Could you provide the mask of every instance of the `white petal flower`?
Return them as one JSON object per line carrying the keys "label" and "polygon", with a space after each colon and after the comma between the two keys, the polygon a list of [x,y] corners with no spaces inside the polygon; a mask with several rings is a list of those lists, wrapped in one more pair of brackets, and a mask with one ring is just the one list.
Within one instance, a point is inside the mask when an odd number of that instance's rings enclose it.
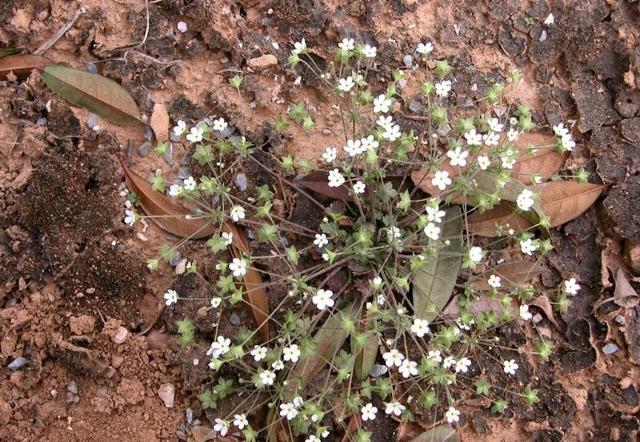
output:
{"label": "white petal flower", "polygon": [[466,357],[464,357],[456,361],[455,368],[456,373],[460,372],[465,373],[468,371],[468,368],[471,364],[471,360]]}
{"label": "white petal flower", "polygon": [[498,133],[502,132],[504,125],[500,123],[500,121],[496,118],[492,118],[488,120],[488,124],[491,131]]}
{"label": "white petal flower", "polygon": [[464,134],[464,137],[467,142],[468,146],[480,146],[482,143],[482,135],[478,133],[477,133],[475,127],[468,132]]}
{"label": "white petal flower", "polygon": [[498,146],[499,144],[500,139],[500,135],[494,132],[489,132],[489,133],[483,136],[482,138],[484,142],[487,146]]}
{"label": "white petal flower", "polygon": [[233,423],[237,428],[241,430],[245,428],[244,427],[248,426],[248,421],[245,414],[236,414],[235,416],[234,414],[234,419]]}
{"label": "white petal flower", "polygon": [[507,133],[507,139],[511,142],[517,141],[519,139],[520,133],[516,129],[512,128],[511,127]]}
{"label": "white petal flower", "polygon": [[189,141],[194,142],[198,142],[202,141],[204,134],[204,127],[202,126],[196,126],[191,128],[190,132],[186,137]]}
{"label": "white petal flower", "polygon": [[404,355],[396,349],[392,349],[388,352],[383,353],[383,358],[387,367],[394,367],[392,366],[400,367],[404,359]]}
{"label": "white petal flower", "polygon": [[418,337],[423,337],[427,334],[429,333],[429,321],[417,318],[415,318],[413,323],[411,327],[411,331]]}
{"label": "white petal flower", "polygon": [[388,98],[383,94],[380,95],[374,99],[373,106],[374,104],[374,110],[373,108],[374,113],[385,113],[389,112],[390,107],[392,103],[392,100]]}
{"label": "white petal flower", "polygon": [[260,380],[264,385],[269,386],[273,385],[276,376],[275,373],[269,370],[263,370],[259,375]]}
{"label": "white petal flower", "polygon": [[355,48],[354,39],[348,38],[344,38],[338,45],[338,47],[344,51],[350,51],[354,49]]}
{"label": "white petal flower", "polygon": [[434,48],[433,49],[433,45],[430,41],[426,43],[419,43],[416,50],[419,54],[424,55],[426,55],[432,52]]}
{"label": "white petal flower", "polygon": [[233,233],[231,232],[223,232],[221,236],[224,242],[224,244],[228,246],[232,244],[233,242]]}
{"label": "white petal flower", "polygon": [[430,359],[434,360],[438,363],[442,362],[442,356],[440,351],[436,350],[431,350],[433,351],[429,351],[428,354],[427,358]]}
{"label": "white petal flower", "polygon": [[569,295],[577,295],[578,292],[581,288],[579,284],[578,285],[575,278],[570,278],[569,280],[565,281],[564,282],[564,292]]}
{"label": "white petal flower", "polygon": [[365,192],[366,186],[362,181],[357,181],[357,182],[353,184],[353,190],[355,194],[362,194]]}
{"label": "white petal flower", "polygon": [[502,286],[500,276],[494,275],[490,275],[489,279],[488,280],[488,285],[496,289]]}
{"label": "white petal flower", "polygon": [[244,277],[246,273],[247,269],[247,262],[243,259],[233,258],[232,262],[229,264],[229,268],[232,272],[233,276],[237,278]]}
{"label": "white petal flower", "polygon": [[138,218],[136,213],[135,212],[135,211],[129,209],[125,209],[125,212],[124,223],[130,227],[134,225]]}
{"label": "white petal flower", "polygon": [[469,259],[475,263],[479,263],[483,258],[483,252],[481,247],[475,246],[469,250]]}
{"label": "white petal flower", "polygon": [[363,153],[364,152],[370,149],[375,150],[379,147],[379,142],[372,136],[374,135],[369,135],[369,136],[360,140],[362,149]]}
{"label": "white petal flower", "polygon": [[446,419],[449,424],[454,423],[459,421],[460,411],[455,408],[451,405],[446,412],[445,415]]}
{"label": "white petal flower", "polygon": [[533,196],[533,192],[529,189],[523,189],[517,197],[516,200],[517,205],[521,210],[526,211],[530,210],[533,206],[535,202]]}
{"label": "white petal flower", "polygon": [[298,55],[303,52],[307,50],[306,42],[304,38],[299,42],[295,42],[294,44],[294,48],[291,52],[295,55]]}
{"label": "white petal flower", "polygon": [[216,308],[220,306],[222,302],[222,298],[218,297],[213,297],[210,302],[210,304],[212,308]]}
{"label": "white petal flower", "polygon": [[243,207],[241,206],[233,206],[230,211],[230,216],[234,222],[237,222],[245,218],[245,211]]}
{"label": "white petal flower", "polygon": [[333,296],[333,292],[330,290],[319,289],[316,293],[312,298],[313,304],[320,310],[324,310],[328,307],[332,307],[334,304]]}
{"label": "white petal flower", "polygon": [[169,196],[175,197],[181,195],[183,191],[183,189],[181,185],[177,184],[172,184],[169,189]]}
{"label": "white petal flower", "polygon": [[449,172],[445,171],[436,171],[432,180],[432,185],[436,186],[440,190],[445,190],[447,186],[453,182],[449,176]]}
{"label": "white petal flower", "polygon": [[490,159],[486,156],[485,155],[481,155],[477,157],[477,163],[481,170],[485,170],[489,167],[491,163]]}
{"label": "white petal flower", "polygon": [[425,206],[425,209],[427,213],[427,220],[431,222],[439,223],[442,222],[442,218],[444,217],[446,213],[445,211],[440,209],[438,206],[434,206],[430,204],[429,204]]}
{"label": "white petal flower", "polygon": [[221,132],[225,130],[228,126],[228,123],[224,120],[225,119],[221,117],[213,121],[212,129]]}
{"label": "white petal flower", "polygon": [[367,58],[372,58],[376,57],[377,53],[377,48],[368,44],[365,44],[363,48],[363,55]]}
{"label": "white petal flower", "polygon": [[172,289],[171,289],[166,292],[165,291],[164,297],[166,305],[169,306],[177,302],[178,298],[178,295],[176,291]]}
{"label": "white petal flower", "polygon": [[443,81],[435,83],[435,94],[441,97],[448,97],[449,92],[451,91],[452,85],[451,81],[449,80],[443,80]]}
{"label": "white petal flower", "polygon": [[297,416],[299,412],[298,411],[293,403],[282,403],[284,404],[280,404],[280,416],[285,417],[289,421],[293,419]]}
{"label": "white petal flower", "polygon": [[503,368],[504,372],[511,375],[515,375],[516,372],[519,367],[519,366],[514,359],[510,359],[512,360],[505,360],[503,363]]}
{"label": "white petal flower", "polygon": [[371,403],[367,403],[364,407],[361,408],[362,420],[364,421],[375,420],[378,409]]}
{"label": "white petal flower", "polygon": [[266,347],[258,346],[254,346],[250,353],[253,357],[255,361],[259,361],[265,358],[267,353],[267,349]]}
{"label": "white petal flower", "polygon": [[457,361],[451,356],[447,356],[444,360],[442,366],[443,364],[443,368],[448,369],[451,367],[455,366]]}
{"label": "white petal flower", "polygon": [[301,353],[297,344],[293,344],[288,347],[283,348],[283,359],[286,361],[294,362],[294,363],[298,361],[300,354]]}
{"label": "white petal flower", "polygon": [[225,354],[230,350],[230,346],[231,342],[229,338],[226,338],[222,336],[218,336],[217,340],[211,343],[210,347],[206,354],[216,359]]}
{"label": "white petal flower", "polygon": [[352,77],[348,76],[347,78],[343,78],[339,79],[338,84],[338,88],[340,91],[347,92],[351,90],[355,85],[355,84]]}
{"label": "white petal flower", "polygon": [[336,159],[337,155],[337,149],[334,147],[327,147],[322,155],[322,158],[324,162],[329,163],[333,162]]}
{"label": "white petal flower", "polygon": [[188,177],[188,178],[184,180],[183,185],[184,190],[188,191],[192,191],[196,189],[197,185],[196,180],[191,176]]}
{"label": "white petal flower", "polygon": [[527,239],[522,241],[520,241],[520,245],[522,253],[531,256],[533,252],[535,252],[538,248],[539,247],[537,243],[530,238]]}
{"label": "white petal flower", "polygon": [[329,243],[326,234],[322,233],[324,234],[315,234],[314,244],[319,248],[321,249]]}
{"label": "white petal flower", "polygon": [[527,305],[521,305],[519,308],[519,313],[521,318],[526,321],[532,319],[533,315],[532,314],[529,310],[529,306]]}
{"label": "white petal flower", "polygon": [[362,147],[362,145],[361,140],[353,140],[351,139],[347,141],[347,143],[343,148],[349,155],[350,157],[354,157],[358,155],[364,151]]}
{"label": "white petal flower", "polygon": [[403,360],[398,370],[403,377],[405,378],[409,378],[410,376],[414,376],[418,374],[417,363],[418,362],[412,361],[408,360],[410,359],[407,359]]}
{"label": "white petal flower", "polygon": [[331,187],[339,187],[344,184],[345,180],[344,176],[340,173],[338,169],[333,169],[333,170],[329,172],[328,181],[328,186]]}
{"label": "white petal flower", "polygon": [[380,126],[384,129],[386,130],[394,125],[393,120],[391,116],[388,116],[380,115],[375,123]]}
{"label": "white petal flower", "polygon": [[390,403],[385,403],[385,412],[387,415],[391,415],[400,416],[402,413],[406,408],[406,407],[398,402],[388,402]]}
{"label": "white petal flower", "polygon": [[229,426],[228,422],[218,418],[215,419],[214,431],[218,433],[222,436],[225,436],[228,432]]}
{"label": "white petal flower", "polygon": [[186,123],[182,120],[178,120],[177,124],[173,129],[173,133],[177,136],[179,136],[183,134],[187,131],[187,127]]}
{"label": "white petal flower", "polygon": [[459,146],[454,149],[447,152],[447,155],[450,159],[450,164],[453,166],[460,166],[464,167],[467,163],[466,164],[466,159],[469,155],[468,151],[465,151]]}
{"label": "white petal flower", "polygon": [[400,127],[397,124],[387,128],[386,129],[381,135],[383,138],[392,142],[398,139],[401,135]]}
{"label": "white petal flower", "polygon": [[437,226],[432,222],[429,222],[424,228],[424,232],[427,237],[433,240],[438,240],[440,236],[441,230],[441,228]]}

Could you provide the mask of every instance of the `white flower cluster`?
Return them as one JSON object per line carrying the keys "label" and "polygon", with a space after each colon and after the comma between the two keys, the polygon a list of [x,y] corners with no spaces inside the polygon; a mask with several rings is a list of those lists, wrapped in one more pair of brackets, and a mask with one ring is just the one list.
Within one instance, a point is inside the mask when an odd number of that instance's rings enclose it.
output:
{"label": "white flower cluster", "polygon": [[567,151],[572,151],[576,144],[571,135],[568,128],[566,128],[562,122],[557,125],[553,126],[553,130],[556,136],[560,137],[560,143],[563,149]]}

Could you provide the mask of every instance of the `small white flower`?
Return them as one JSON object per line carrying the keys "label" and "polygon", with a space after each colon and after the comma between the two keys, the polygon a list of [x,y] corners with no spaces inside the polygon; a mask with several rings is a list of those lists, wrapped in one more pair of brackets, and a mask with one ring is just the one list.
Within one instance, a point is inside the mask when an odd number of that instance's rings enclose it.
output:
{"label": "small white flower", "polygon": [[293,54],[297,55],[303,52],[307,49],[306,42],[304,38],[299,42],[295,42],[294,44],[294,48],[292,51]]}
{"label": "small white flower", "polygon": [[282,403],[284,404],[280,404],[280,416],[285,417],[289,421],[295,418],[298,414],[299,413],[293,403]]}
{"label": "small white flower", "polygon": [[282,360],[278,359],[271,364],[271,368],[272,368],[274,372],[280,371],[280,370],[284,369],[284,363]]}
{"label": "small white flower", "polygon": [[502,132],[504,125],[500,123],[500,121],[496,118],[492,118],[488,120],[488,124],[491,131],[498,133]]}
{"label": "small white flower", "polygon": [[443,368],[448,369],[451,367],[456,365],[456,359],[451,356],[447,356],[444,360],[442,366],[443,364]]}
{"label": "small white flower", "polygon": [[481,247],[475,246],[469,250],[469,259],[475,263],[479,263],[483,258],[483,252]]}
{"label": "small white flower", "polygon": [[422,55],[427,55],[433,51],[433,45],[430,41],[426,43],[419,43],[416,49],[417,52]]}
{"label": "small white flower", "polygon": [[436,171],[432,180],[432,185],[436,186],[440,191],[445,190],[447,186],[453,182],[449,176],[449,172],[445,171]]}
{"label": "small white flower", "polygon": [[406,408],[406,407],[398,402],[388,402],[390,403],[385,403],[385,412],[387,415],[391,415],[400,416],[402,413]]}
{"label": "small white flower", "polygon": [[569,129],[565,127],[563,123],[560,123],[552,127],[555,134],[559,137],[562,137],[569,134]]}
{"label": "small white flower", "polygon": [[338,88],[340,91],[347,92],[351,90],[355,85],[355,84],[352,77],[348,75],[348,77],[343,79],[343,78],[339,79],[338,84]]}
{"label": "small white flower", "polygon": [[514,359],[510,359],[512,360],[505,360],[503,363],[503,368],[504,372],[511,375],[515,375],[516,372],[519,367],[519,366]]}
{"label": "small white flower", "polygon": [[225,119],[221,117],[213,121],[212,129],[221,132],[225,130],[228,126],[228,123],[224,120]]}
{"label": "small white flower", "polygon": [[411,331],[418,337],[423,337],[427,334],[429,333],[429,321],[417,318],[415,318],[413,323],[411,327]]}
{"label": "small white flower", "polygon": [[569,295],[577,295],[578,292],[581,288],[579,284],[578,285],[575,278],[570,278],[569,280],[565,281],[564,282],[564,292]]}
{"label": "small white flower", "polygon": [[532,314],[529,310],[529,306],[527,305],[521,305],[519,308],[519,313],[521,318],[526,321],[532,319],[533,315]]}
{"label": "small white flower", "polygon": [[369,135],[369,136],[360,140],[362,149],[363,152],[369,150],[369,149],[376,150],[379,146],[379,142],[372,136],[374,135]]}
{"label": "small white flower", "polygon": [[482,143],[482,135],[478,133],[477,133],[475,127],[468,132],[464,134],[464,138],[466,139],[468,145],[471,146],[480,146]]}
{"label": "small white flower", "polygon": [[521,252],[525,254],[531,256],[533,252],[535,252],[538,248],[539,247],[537,243],[530,238],[527,239],[522,241],[520,241]]}
{"label": "small white flower", "polygon": [[361,408],[362,420],[364,421],[375,420],[378,409],[371,403],[367,403],[364,407]]}
{"label": "small white flower", "polygon": [[457,409],[452,406],[450,406],[446,412],[445,415],[447,422],[451,424],[451,423],[458,422],[459,420],[460,413]]}
{"label": "small white flower", "polygon": [[235,416],[234,414],[234,419],[233,423],[237,428],[241,430],[245,427],[248,426],[248,421],[245,414],[236,414]]}
{"label": "small white flower", "polygon": [[389,243],[393,243],[401,238],[402,236],[401,230],[396,226],[390,226],[387,230],[387,240]]}
{"label": "small white flower", "polygon": [[450,159],[450,164],[453,166],[462,166],[462,167],[466,165],[466,159],[469,155],[468,151],[462,150],[462,148],[458,146],[453,150],[448,150],[447,155]]}
{"label": "small white flower", "polygon": [[333,293],[331,290],[318,289],[316,293],[312,298],[313,305],[316,305],[319,310],[324,310],[328,307],[332,307],[334,304],[334,300],[332,299]]}
{"label": "small white flower", "polygon": [[212,308],[216,308],[220,306],[222,302],[222,298],[218,297],[213,297],[210,302],[210,304]]}
{"label": "small white flower", "polygon": [[363,55],[367,58],[372,58],[376,57],[377,53],[377,47],[366,44],[363,48]]}
{"label": "small white flower", "polygon": [[376,276],[372,279],[371,283],[372,287],[377,290],[378,289],[381,287],[382,283],[382,279],[380,276]]}
{"label": "small white flower", "polygon": [[418,374],[417,363],[418,362],[412,361],[408,360],[410,359],[406,359],[404,360],[403,360],[398,370],[404,378],[409,378],[410,376],[414,376]]}
{"label": "small white flower", "polygon": [[324,162],[329,163],[333,162],[336,159],[337,155],[337,149],[334,147],[327,147],[322,155],[322,158]]}
{"label": "small white flower", "polygon": [[392,349],[388,352],[383,353],[383,358],[387,367],[394,367],[392,366],[400,367],[404,359],[404,355],[396,349]]}
{"label": "small white flower", "polygon": [[[305,438],[305,442],[321,442],[321,439],[314,435],[310,435],[306,440]],[[314,414],[312,417],[315,416]]]}
{"label": "small white flower", "polygon": [[297,344],[293,344],[288,347],[283,348],[283,359],[286,361],[297,362],[301,353]]}
{"label": "small white flower", "polygon": [[488,280],[488,285],[496,289],[500,287],[501,287],[501,279],[499,276],[495,275],[491,275]]}
{"label": "small white flower", "polygon": [[530,210],[533,206],[535,202],[533,196],[533,192],[529,189],[524,188],[521,192],[516,199],[517,205],[521,210],[526,211]]}
{"label": "small white flower", "polygon": [[519,131],[511,127],[507,133],[507,139],[511,142],[517,141],[520,135]]}
{"label": "small white flower", "polygon": [[439,223],[442,222],[442,218],[445,216],[446,212],[442,210],[440,210],[438,206],[427,205],[426,204],[425,209],[427,213],[427,220],[431,222]]}
{"label": "small white flower", "polygon": [[354,39],[348,38],[344,38],[338,45],[338,47],[344,51],[349,51],[353,50],[355,46],[354,43]]}
{"label": "small white flower", "polygon": [[483,136],[482,138],[485,144],[489,146],[497,146],[499,143],[500,139],[500,135],[494,132],[489,132],[489,133]]}
{"label": "small white flower", "polygon": [[381,135],[383,138],[392,142],[398,139],[401,135],[400,127],[397,124],[387,128],[386,129]]}
{"label": "small white flower", "polygon": [[223,355],[227,353],[230,349],[231,340],[222,336],[218,336],[217,340],[211,343],[210,347],[206,354],[216,359]]}
{"label": "small white flower", "polygon": [[313,241],[316,246],[321,249],[329,243],[326,234],[315,234],[315,240]]}
{"label": "small white flower", "polygon": [[224,244],[228,246],[232,244],[233,242],[233,233],[231,232],[223,232],[221,236],[224,242]]}
{"label": "small white flower", "polygon": [[190,132],[186,137],[189,141],[194,142],[199,142],[203,139],[204,133],[204,127],[202,126],[196,126],[191,128]]}
{"label": "small white flower", "polygon": [[357,181],[357,182],[353,184],[353,190],[355,194],[362,194],[365,192],[366,186],[362,181]]}
{"label": "small white flower", "polygon": [[429,222],[424,228],[424,232],[427,237],[433,240],[438,240],[440,236],[441,230],[442,229],[434,224],[435,223]]}
{"label": "small white flower", "polygon": [[243,207],[241,206],[233,206],[230,211],[230,216],[234,222],[237,222],[245,218],[245,211]]}
{"label": "small white flower", "polygon": [[251,356],[253,356],[254,360],[258,362],[259,361],[265,358],[267,353],[267,349],[266,347],[258,346],[254,346],[254,347],[250,352]]}
{"label": "small white flower", "polygon": [[443,81],[435,83],[435,94],[441,97],[448,97],[448,95],[451,90],[451,86],[452,84],[450,80],[443,80]]}
{"label": "small white flower", "polygon": [[456,373],[460,372],[465,373],[468,371],[468,366],[469,368],[471,364],[471,360],[466,357],[464,357],[456,361],[455,369]]}
{"label": "small white flower", "polygon": [[490,159],[487,156],[481,155],[477,157],[477,163],[481,170],[485,170],[489,167],[491,163]]}
{"label": "small white flower", "polygon": [[232,272],[233,276],[237,278],[245,276],[247,269],[247,262],[243,259],[233,258],[232,262],[229,264],[229,268]]}
{"label": "small white flower", "polygon": [[183,185],[184,190],[188,191],[192,191],[196,189],[197,184],[195,179],[191,176],[188,177],[188,178],[184,180]]}
{"label": "small white flower", "polygon": [[218,433],[222,436],[224,436],[228,433],[229,426],[228,422],[218,418],[215,419],[214,431]]}
{"label": "small white flower", "polygon": [[380,115],[377,120],[376,123],[384,129],[387,130],[387,129],[392,127],[394,123],[393,124],[393,120],[391,116],[388,116]]}
{"label": "small white flower", "polygon": [[125,214],[124,221],[126,225],[130,226],[130,227],[134,225],[137,220],[138,219],[136,214],[135,211],[129,209],[125,209]]}
{"label": "small white flower", "polygon": [[175,197],[181,195],[183,190],[182,186],[178,184],[172,184],[169,189],[169,196]]}
{"label": "small white flower", "polygon": [[344,176],[340,173],[338,169],[333,169],[333,170],[329,172],[328,181],[328,186],[331,187],[339,187],[344,184],[345,180]]}
{"label": "small white flower", "polygon": [[427,358],[430,359],[434,360],[438,363],[442,362],[442,356],[440,351],[436,350],[431,350],[433,351],[429,351],[428,354]]}
{"label": "small white flower", "polygon": [[357,156],[358,155],[363,152],[362,145],[360,140],[353,140],[351,138],[343,148],[349,155],[351,157]]}
{"label": "small white flower", "polygon": [[173,129],[173,133],[177,136],[179,136],[183,134],[187,131],[187,127],[186,123],[182,120],[178,120],[177,124]]}
{"label": "small white flower", "polygon": [[561,137],[561,144],[564,149],[570,151],[572,151],[576,144],[571,135],[570,134],[566,134]]}
{"label": "small white flower", "polygon": [[269,370],[263,370],[259,375],[260,380],[264,385],[269,386],[273,385],[274,381],[276,377],[275,373]]}
{"label": "small white flower", "polygon": [[374,113],[385,113],[389,112],[390,107],[392,103],[392,100],[387,98],[384,94],[380,95],[374,99],[373,106],[374,104],[374,110],[373,108]]}
{"label": "small white flower", "polygon": [[166,305],[169,306],[176,303],[178,299],[178,295],[176,291],[172,289],[171,289],[164,293],[164,297]]}
{"label": "small white flower", "polygon": [[550,12],[543,22],[544,24],[548,26],[554,24],[555,20],[554,15],[551,13]]}

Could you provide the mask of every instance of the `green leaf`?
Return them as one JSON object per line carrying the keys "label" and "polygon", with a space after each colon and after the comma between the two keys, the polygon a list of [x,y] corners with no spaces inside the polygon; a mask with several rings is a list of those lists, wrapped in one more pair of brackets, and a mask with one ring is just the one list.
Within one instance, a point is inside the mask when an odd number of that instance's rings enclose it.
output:
{"label": "green leaf", "polygon": [[43,80],[52,91],[76,105],[83,107],[116,124],[127,126],[131,126],[142,123],[140,119],[138,107],[131,95],[120,85],[116,82],[100,75],[81,71],[58,65],[52,65],[44,68],[42,76]]}
{"label": "green leaf", "polygon": [[461,210],[457,205],[447,209],[442,232],[442,240],[449,240],[449,244],[436,250],[434,256],[428,257],[426,263],[417,269],[413,281],[413,295],[414,309],[416,316],[431,321],[435,318],[448,302],[452,295],[457,277],[461,267],[463,250],[462,224],[463,225]]}
{"label": "green leaf", "polygon": [[19,53],[21,50],[22,49],[10,48],[0,48],[0,58],[4,58],[4,57]]}
{"label": "green leaf", "polygon": [[364,344],[361,348],[355,343],[353,334],[351,340],[352,353],[357,355],[354,360],[354,370],[358,379],[363,380],[367,378],[373,367],[379,350],[379,340],[374,331],[373,334],[368,335],[365,340]]}

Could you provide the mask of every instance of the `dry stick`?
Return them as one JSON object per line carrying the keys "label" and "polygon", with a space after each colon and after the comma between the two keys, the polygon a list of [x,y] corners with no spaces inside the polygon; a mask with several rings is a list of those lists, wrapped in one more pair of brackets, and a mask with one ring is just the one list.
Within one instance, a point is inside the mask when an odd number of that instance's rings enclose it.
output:
{"label": "dry stick", "polygon": [[72,27],[82,14],[84,14],[87,10],[85,6],[81,5],[76,12],[72,19],[70,20],[61,28],[53,35],[36,49],[33,54],[37,55],[41,55],[52,46]]}

